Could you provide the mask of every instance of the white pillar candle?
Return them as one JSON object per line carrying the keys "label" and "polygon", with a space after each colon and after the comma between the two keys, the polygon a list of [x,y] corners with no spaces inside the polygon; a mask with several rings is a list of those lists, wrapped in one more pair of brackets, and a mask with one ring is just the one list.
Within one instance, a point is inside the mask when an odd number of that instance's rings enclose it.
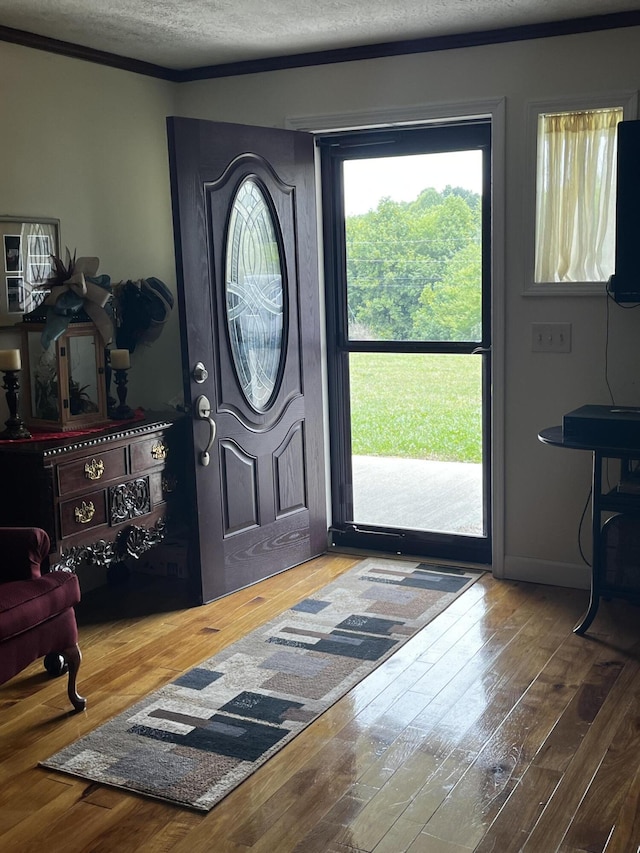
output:
{"label": "white pillar candle", "polygon": [[113,349],[110,356],[111,366],[114,369],[130,369],[130,357],[129,350],[125,349]]}
{"label": "white pillar candle", "polygon": [[19,349],[8,349],[6,350],[0,350],[0,371],[19,370],[21,369],[21,354]]}

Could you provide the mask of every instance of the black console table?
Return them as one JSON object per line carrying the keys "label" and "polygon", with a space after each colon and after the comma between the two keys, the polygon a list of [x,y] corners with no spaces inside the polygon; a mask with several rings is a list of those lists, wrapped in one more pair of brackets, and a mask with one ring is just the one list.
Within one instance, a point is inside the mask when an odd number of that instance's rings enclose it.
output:
{"label": "black console table", "polygon": [[573,630],[578,634],[585,634],[596,615],[601,597],[640,598],[640,594],[633,595],[630,591],[617,586],[606,578],[603,556],[603,541],[602,530],[604,513],[622,513],[626,515],[636,514],[640,525],[640,494],[630,494],[619,491],[618,485],[605,493],[602,492],[602,473],[604,461],[608,459],[620,459],[623,465],[628,465],[631,460],[640,460],[640,447],[623,447],[564,439],[562,426],[554,426],[542,430],[538,436],[539,440],[548,445],[566,449],[591,451],[593,457],[592,474],[592,516],[591,521],[592,539],[591,592],[587,612]]}

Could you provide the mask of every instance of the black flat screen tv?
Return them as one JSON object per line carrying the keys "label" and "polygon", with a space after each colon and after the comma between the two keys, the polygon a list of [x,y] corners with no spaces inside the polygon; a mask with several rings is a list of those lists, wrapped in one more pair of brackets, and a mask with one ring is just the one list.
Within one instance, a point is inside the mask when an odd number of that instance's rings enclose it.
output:
{"label": "black flat screen tv", "polygon": [[623,121],[618,124],[617,147],[616,220],[615,271],[610,279],[608,288],[615,301],[621,303],[640,302],[640,120]]}

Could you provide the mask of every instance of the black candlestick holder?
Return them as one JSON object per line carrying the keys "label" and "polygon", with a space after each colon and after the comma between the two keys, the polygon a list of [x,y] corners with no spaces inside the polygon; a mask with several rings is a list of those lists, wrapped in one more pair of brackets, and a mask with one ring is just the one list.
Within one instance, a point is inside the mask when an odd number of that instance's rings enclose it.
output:
{"label": "black candlestick holder", "polygon": [[105,378],[107,407],[107,413],[110,418],[113,417],[116,404],[116,399],[111,394],[111,388],[112,372],[110,350],[105,348]]}
{"label": "black candlestick holder", "polygon": [[19,371],[15,370],[3,370],[4,378],[4,382],[3,386],[6,391],[6,399],[10,415],[9,419],[5,421],[6,429],[0,433],[0,439],[6,439],[13,440],[31,438],[31,434],[25,426],[18,414],[19,388]]}
{"label": "black candlestick holder", "polygon": [[121,369],[115,368],[113,371],[115,378],[116,390],[119,403],[112,411],[111,418],[117,420],[126,420],[134,418],[134,411],[126,404],[128,376],[127,375],[127,369]]}

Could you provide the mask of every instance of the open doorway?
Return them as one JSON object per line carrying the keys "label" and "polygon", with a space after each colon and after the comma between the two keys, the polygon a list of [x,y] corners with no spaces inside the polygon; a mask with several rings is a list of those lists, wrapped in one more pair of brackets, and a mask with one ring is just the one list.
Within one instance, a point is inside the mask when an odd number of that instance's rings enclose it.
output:
{"label": "open doorway", "polygon": [[487,119],[428,126],[330,134],[321,138],[326,267],[332,482],[333,543],[338,545],[485,563],[491,563],[490,413],[491,409],[490,248],[491,125]]}

